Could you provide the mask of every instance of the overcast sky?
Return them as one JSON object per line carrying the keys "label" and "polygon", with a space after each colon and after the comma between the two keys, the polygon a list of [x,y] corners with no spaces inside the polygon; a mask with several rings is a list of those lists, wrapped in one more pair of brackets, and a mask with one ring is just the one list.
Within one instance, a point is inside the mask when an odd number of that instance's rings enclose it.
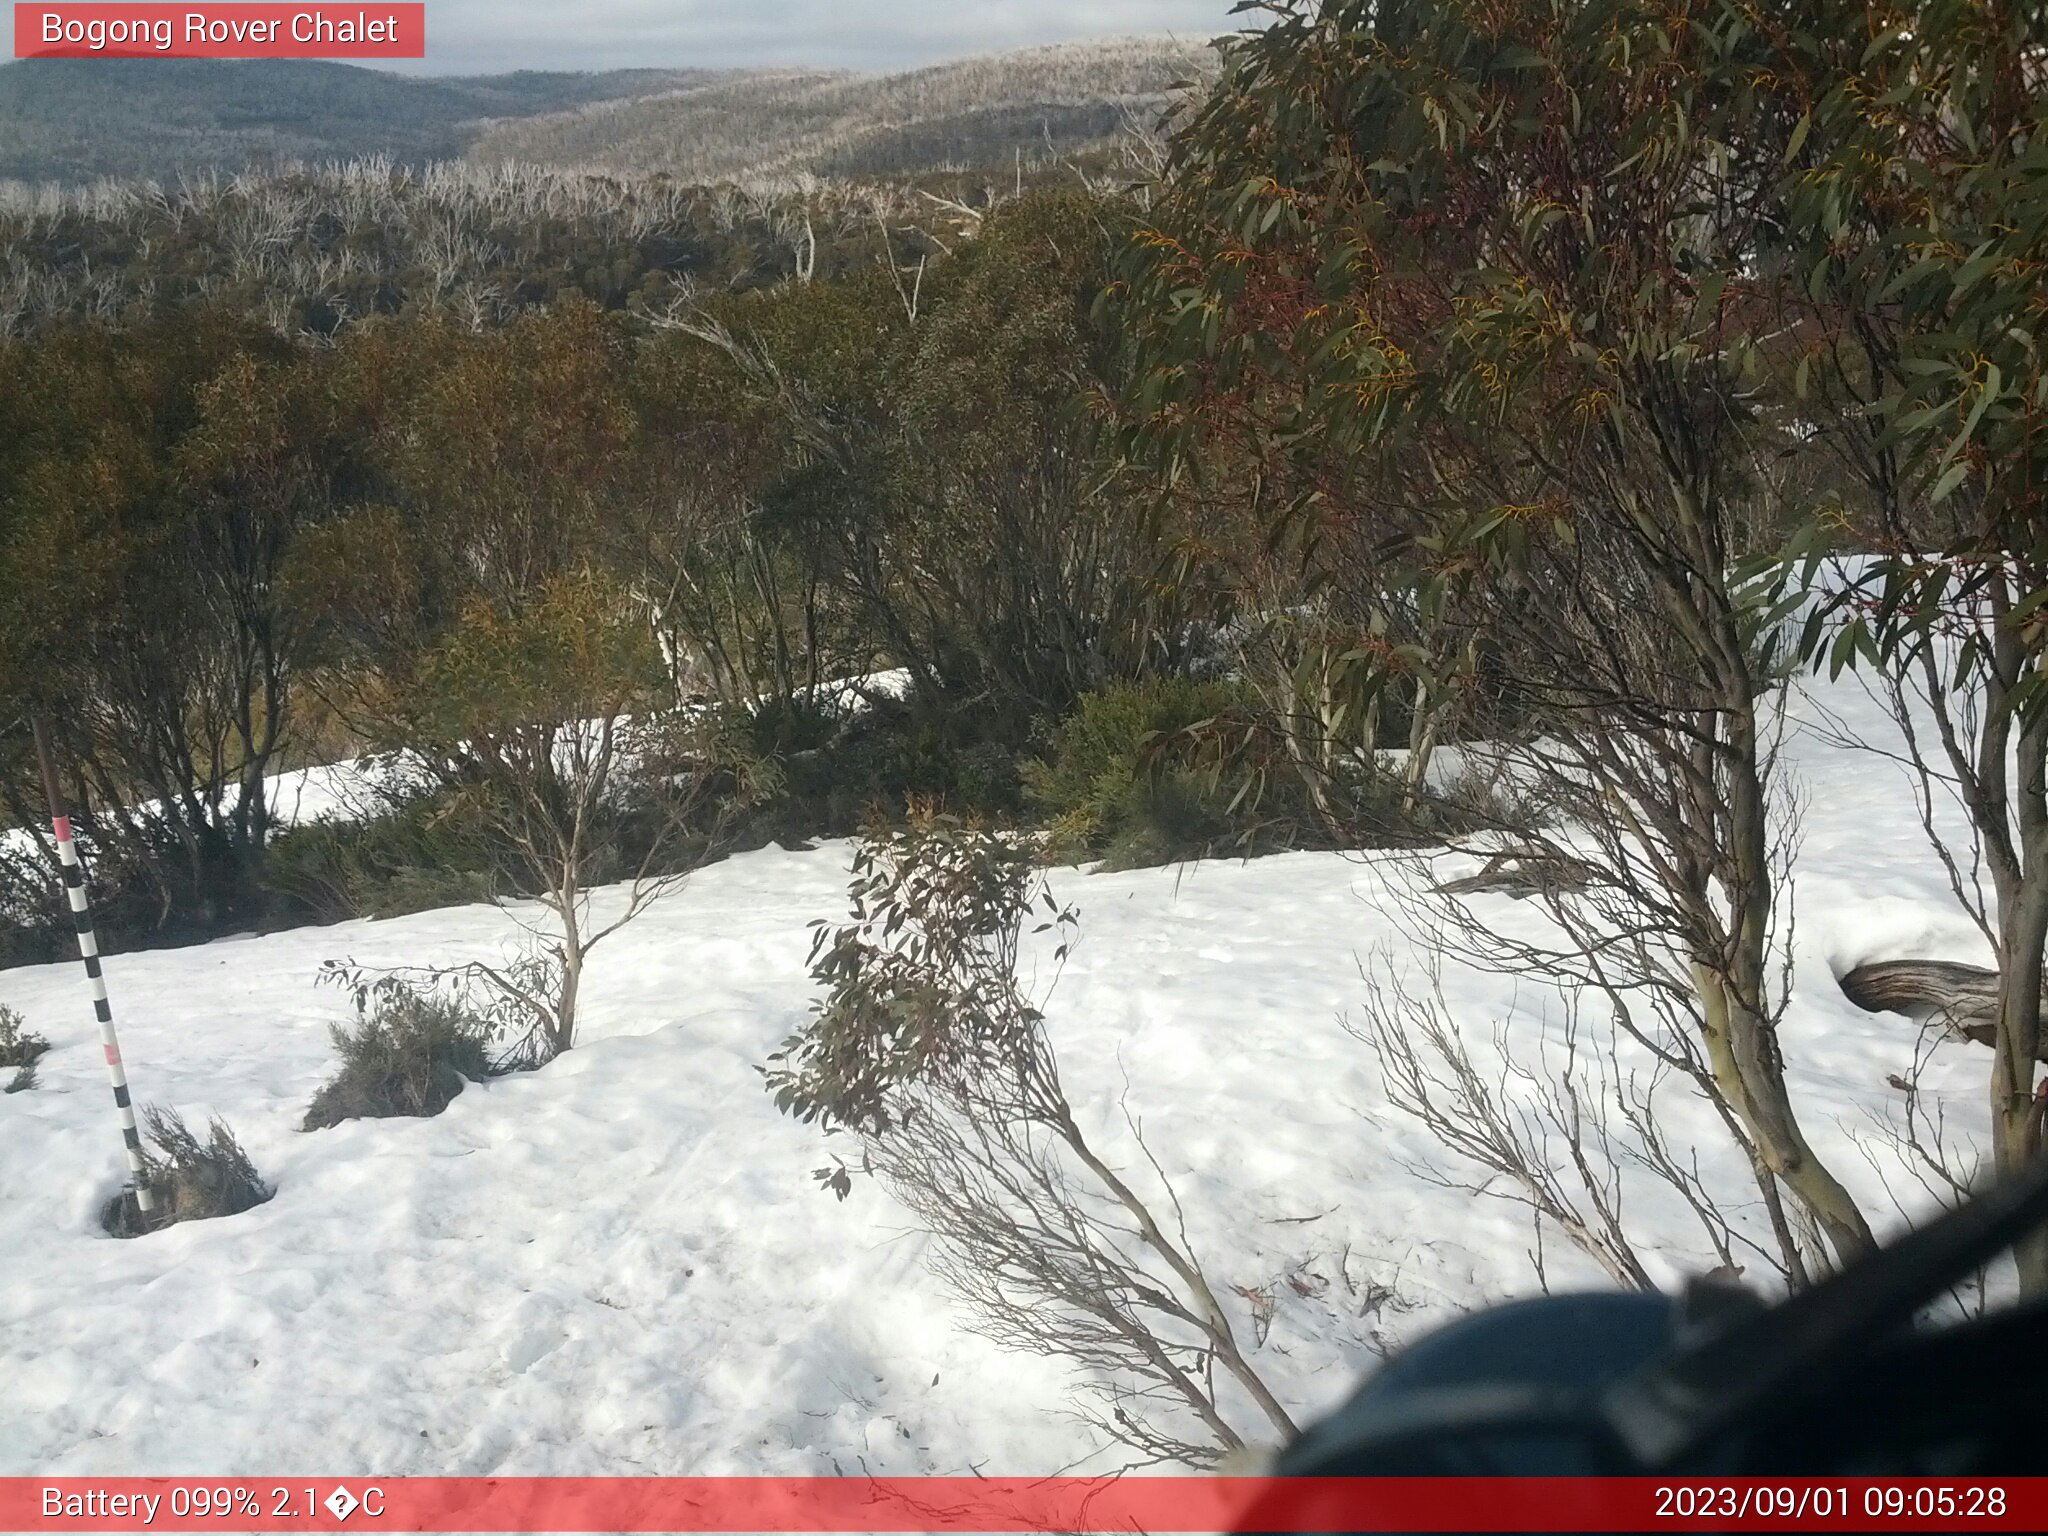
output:
{"label": "overcast sky", "polygon": [[428,59],[403,66],[411,73],[472,73],[524,69],[591,69],[805,63],[860,69],[891,69],[965,55],[1092,37],[1170,32],[1197,41],[1232,29],[1231,0],[575,0],[427,0]]}

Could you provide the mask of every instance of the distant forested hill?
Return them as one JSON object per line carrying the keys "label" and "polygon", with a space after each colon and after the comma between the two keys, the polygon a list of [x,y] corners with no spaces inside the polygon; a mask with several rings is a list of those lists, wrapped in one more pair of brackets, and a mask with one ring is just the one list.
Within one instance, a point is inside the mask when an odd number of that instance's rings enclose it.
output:
{"label": "distant forested hill", "polygon": [[0,65],[0,178],[78,182],[105,176],[174,179],[179,173],[207,169],[238,170],[252,163],[389,156],[407,164],[459,157],[487,119],[552,112],[609,99],[678,89],[716,78],[710,71],[644,69],[596,74],[529,72],[479,77],[416,79],[358,67],[317,61],[111,60],[34,60]]}
{"label": "distant forested hill", "polygon": [[1058,45],[955,61],[887,76],[814,71],[757,71],[715,79],[666,93],[610,101],[498,123],[471,145],[472,159],[512,159],[561,168],[627,175],[665,173],[685,182],[744,181],[797,175],[885,177],[935,170],[1009,167],[1020,153],[1028,162],[1103,148],[1132,122],[1152,124],[1171,102],[1176,84],[1208,74],[1211,56],[1207,47],[1158,37]]}
{"label": "distant forested hill", "polygon": [[796,175],[892,177],[948,168],[981,169],[1084,153],[1113,142],[1129,121],[1155,122],[1177,82],[1205,71],[1207,50],[1165,39],[1124,40],[1024,50],[883,76],[791,69],[726,71],[645,69],[593,74],[529,72],[483,77],[412,78],[341,64],[308,61],[34,60],[0,65],[0,179],[78,183],[104,177],[173,179],[190,171],[385,156],[406,165],[467,157],[487,163],[517,160],[568,170],[631,175],[663,172],[685,182],[751,181]]}

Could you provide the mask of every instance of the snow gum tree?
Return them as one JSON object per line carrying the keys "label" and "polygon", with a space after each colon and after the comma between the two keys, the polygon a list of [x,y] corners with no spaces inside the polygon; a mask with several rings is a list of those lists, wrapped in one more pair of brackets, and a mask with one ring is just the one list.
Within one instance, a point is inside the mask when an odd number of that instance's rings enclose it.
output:
{"label": "snow gum tree", "polygon": [[[536,892],[557,926],[552,949],[560,966],[543,981],[514,981],[508,972],[490,977],[531,1006],[545,1055],[558,1054],[574,1045],[582,981],[589,951],[666,889],[662,858],[668,849],[667,805],[656,805],[654,833],[636,856],[622,853],[622,836],[642,759],[657,739],[656,730],[634,721],[632,710],[657,696],[661,680],[651,639],[619,588],[590,573],[567,573],[551,578],[510,614],[477,599],[467,603],[452,629],[424,656],[398,720],[400,740],[431,763],[500,835],[516,884]],[[619,877],[631,881],[623,909],[600,923],[592,919],[591,886]]]}
{"label": "snow gum tree", "polygon": [[[0,725],[37,710],[45,714],[92,847],[157,902],[145,922],[196,915],[202,922],[249,921],[261,915],[263,858],[271,828],[265,781],[290,743],[289,704],[303,638],[280,579],[292,538],[333,515],[353,442],[342,380],[257,328],[213,314],[182,323],[153,321],[120,331],[78,325],[0,350]],[[35,829],[33,776],[0,773],[0,801],[18,824]]]}
{"label": "snow gum tree", "polygon": [[[414,378],[379,450],[384,500],[361,505],[308,546],[294,579],[315,610],[328,645],[326,684],[377,745],[399,752],[493,831],[510,887],[536,895],[551,916],[554,932],[538,937],[548,964],[477,968],[480,977],[528,1010],[536,1053],[545,1059],[573,1046],[587,954],[674,882],[684,792],[643,773],[661,735],[667,677],[641,607],[601,559],[611,468],[630,461],[637,427],[625,402],[627,355],[618,329],[589,307],[566,306],[487,335],[442,334],[443,350]],[[594,918],[592,886],[627,881],[622,906]]]}
{"label": "snow gum tree", "polygon": [[[2034,1084],[2043,1050],[2041,997],[2048,912],[2048,463],[2048,311],[2042,297],[2048,277],[2048,59],[2039,4],[1914,0],[1877,6],[1815,3],[1762,24],[1770,45],[1769,88],[1800,134],[1788,157],[1775,255],[1787,274],[1773,364],[1805,430],[1835,472],[1837,491],[1793,550],[1814,555],[1847,542],[1867,553],[1847,591],[1816,611],[1805,641],[1819,662],[1872,669],[1894,702],[1931,813],[1924,817],[1961,901],[1982,931],[1999,965],[1989,1091],[1995,1168],[2008,1177],[2043,1154],[2043,1097]],[[2048,1291],[2048,1238],[2016,1249],[2024,1290]],[[1968,823],[1968,848],[1947,847],[1930,806],[1952,796]]]}
{"label": "snow gum tree", "polygon": [[1105,200],[1061,193],[1002,208],[922,280],[914,297],[873,275],[835,288],[812,283],[699,314],[685,326],[725,354],[765,413],[760,429],[781,435],[788,460],[763,493],[763,517],[801,542],[839,602],[911,677],[918,697],[991,700],[1013,715],[1064,713],[1083,691],[1172,661],[1181,651],[1191,595],[1170,577],[1171,538],[1099,452],[1091,406],[1118,386],[1124,361],[1118,334],[1094,312],[1127,211]]}
{"label": "snow gum tree", "polygon": [[[1768,1204],[1782,1196],[1824,1242],[1789,1268],[1852,1258],[1871,1246],[1866,1218],[1809,1142],[1787,1089],[1780,1037],[1779,921],[1786,864],[1782,806],[1772,787],[1777,613],[1741,567],[1768,533],[1776,499],[1773,425],[1757,410],[1753,277],[1792,123],[1756,85],[1765,48],[1732,9],[1522,0],[1479,8],[1436,0],[1278,0],[1268,26],[1227,46],[1222,81],[1177,143],[1156,225],[1133,248],[1129,299],[1148,365],[1130,399],[1141,450],[1184,468],[1233,435],[1298,468],[1268,511],[1274,541],[1365,525],[1381,553],[1379,602],[1470,641],[1480,673],[1462,693],[1468,729],[1511,745],[1562,799],[1591,899],[1553,901],[1570,950],[1514,958],[1619,993],[1647,986],[1673,1008],[1701,1087],[1726,1110]],[[1620,938],[1640,960],[1625,977],[1600,966]]]}

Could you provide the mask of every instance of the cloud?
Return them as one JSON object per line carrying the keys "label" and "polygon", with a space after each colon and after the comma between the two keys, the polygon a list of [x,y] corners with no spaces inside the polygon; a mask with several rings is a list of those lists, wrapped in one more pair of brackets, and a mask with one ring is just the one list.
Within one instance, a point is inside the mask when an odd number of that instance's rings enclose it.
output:
{"label": "cloud", "polygon": [[596,0],[565,7],[556,0],[428,0],[428,59],[407,72],[468,73],[528,69],[604,69],[634,67],[716,67],[803,63],[858,69],[895,69],[946,58],[1091,37],[1170,32],[1195,40],[1232,30],[1231,0]]}

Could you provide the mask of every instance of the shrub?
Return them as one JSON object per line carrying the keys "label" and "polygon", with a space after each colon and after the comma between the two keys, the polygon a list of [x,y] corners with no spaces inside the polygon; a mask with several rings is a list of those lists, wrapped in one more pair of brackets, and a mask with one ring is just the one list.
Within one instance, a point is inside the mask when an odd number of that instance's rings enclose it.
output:
{"label": "shrub", "polygon": [[[120,835],[106,835],[81,811],[72,822],[89,880],[94,924],[102,946],[109,951],[202,942],[248,924],[252,909],[247,892],[230,889],[239,877],[221,867],[233,861],[222,845],[201,844],[202,879],[195,883],[189,852],[172,829],[159,819],[143,818]],[[41,845],[23,837],[0,848],[0,967],[57,962],[76,954],[76,929],[58,870]]]}
{"label": "shrub", "polygon": [[804,788],[791,789],[791,769],[833,749],[843,724],[828,707],[804,698],[762,700],[756,708],[717,704],[706,709],[697,727],[695,745],[707,764],[722,778],[724,791],[732,802],[758,816],[785,808],[784,802],[804,796]]}
{"label": "shrub", "polygon": [[26,1029],[18,1012],[0,1004],[0,1068],[29,1066],[42,1054],[49,1049],[48,1041],[43,1037]]}
{"label": "shrub", "polygon": [[116,1237],[135,1237],[179,1223],[241,1213],[271,1199],[275,1190],[264,1182],[230,1129],[218,1117],[211,1122],[207,1141],[202,1144],[175,1111],[145,1110],[146,1144],[142,1181],[156,1203],[146,1219],[126,1190],[112,1198],[101,1212],[104,1229]]}
{"label": "shrub", "polygon": [[338,1072],[317,1090],[306,1111],[301,1128],[310,1132],[356,1118],[427,1117],[441,1113],[469,1081],[479,1081],[494,1073],[489,1051],[491,1024],[453,998],[401,987],[372,988],[358,994],[359,1021],[352,1027],[336,1027],[331,1035],[341,1063]]}
{"label": "shrub", "polygon": [[1257,835],[1257,827],[1234,820],[1229,803],[1230,795],[1209,772],[1171,766],[1147,773],[1128,787],[1115,807],[1110,836],[1101,851],[1100,866],[1109,871],[1145,868],[1201,859],[1223,853],[1252,853],[1274,845]]}
{"label": "shrub", "polygon": [[26,1030],[19,1014],[0,1004],[0,1070],[13,1069],[3,1091],[9,1093],[24,1091],[36,1085],[37,1063],[40,1056],[50,1048],[44,1037]]}
{"label": "shrub", "polygon": [[879,809],[895,820],[905,816],[913,803],[939,805],[952,814],[1001,821],[1013,818],[1023,805],[1017,764],[1029,728],[990,703],[915,699],[883,702],[868,713],[836,763],[821,759],[816,766],[829,775],[840,819],[837,831],[853,831],[859,819]]}
{"label": "shrub", "polygon": [[[1083,1130],[1063,1084],[1041,1006],[1019,980],[1026,931],[1055,935],[1055,966],[1072,944],[1078,918],[1045,890],[1015,838],[928,814],[866,838],[855,848],[849,925],[818,925],[810,968],[823,993],[812,1015],[762,1069],[779,1111],[858,1143],[861,1172],[875,1174],[939,1241],[933,1263],[985,1337],[1039,1357],[1064,1356],[1087,1369],[1088,1416],[1111,1435],[1156,1459],[1210,1464],[1247,1443],[1232,1419],[1251,1400],[1247,1420],[1291,1437],[1297,1429],[1256,1368],[1178,1214],[1180,1201],[1140,1136],[1154,1179],[1119,1171]],[[850,1194],[855,1171],[838,1158],[812,1176],[842,1200]]]}
{"label": "shrub", "polygon": [[1017,760],[1025,749],[1030,725],[986,703],[914,697],[869,700],[850,715],[795,701],[780,701],[759,711],[719,710],[705,726],[702,749],[736,801],[751,842],[847,835],[874,821],[900,820],[913,803],[937,804],[954,813],[998,821],[1013,820],[1023,805]]}
{"label": "shrub", "polygon": [[274,840],[267,854],[264,881],[279,920],[324,923],[356,918],[387,918],[443,907],[492,901],[504,892],[491,845],[473,806],[459,796],[443,792],[418,792],[399,800],[381,814],[356,822],[325,819],[289,829]]}
{"label": "shrub", "polygon": [[0,968],[56,961],[75,943],[75,930],[59,884],[35,846],[25,837],[15,844],[0,840]]}
{"label": "shrub", "polygon": [[1240,794],[1230,775],[1204,766],[1205,744],[1217,738],[1243,736],[1254,706],[1236,683],[1173,677],[1119,684],[1086,695],[1055,731],[1052,756],[1026,763],[1022,773],[1031,800],[1048,820],[1054,857],[1101,860],[1105,868],[1135,868],[1232,852],[1252,852],[1287,843],[1292,816],[1267,797]]}

